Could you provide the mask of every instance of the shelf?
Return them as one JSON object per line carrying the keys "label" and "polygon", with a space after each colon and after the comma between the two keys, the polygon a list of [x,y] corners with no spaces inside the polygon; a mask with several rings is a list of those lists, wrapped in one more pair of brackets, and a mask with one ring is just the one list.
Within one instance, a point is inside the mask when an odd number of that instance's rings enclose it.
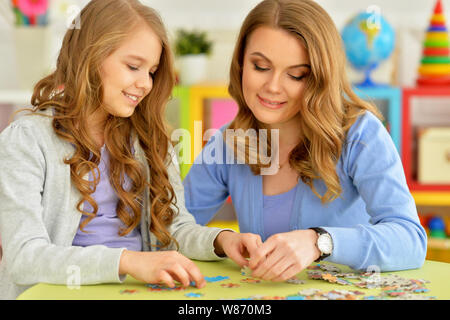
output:
{"label": "shelf", "polygon": [[450,192],[441,192],[419,191],[412,191],[412,196],[413,196],[416,203],[416,205],[431,206],[450,206]]}
{"label": "shelf", "polygon": [[450,248],[450,238],[443,239],[437,238],[428,238],[428,247],[429,249],[438,250],[449,250]]}
{"label": "shelf", "polygon": [[[427,205],[450,205],[450,185],[426,184],[420,183],[417,179],[417,160],[413,157],[417,157],[417,144],[414,130],[419,127],[448,126],[450,125],[447,108],[441,108],[442,105],[436,104],[440,99],[450,99],[450,87],[417,87],[415,88],[403,88],[402,92],[403,96],[402,101],[403,106],[402,115],[403,119],[402,134],[402,149],[401,156],[407,182],[409,187],[418,204]],[[426,99],[425,103],[419,104],[417,99]],[[432,116],[436,117],[431,120]]]}

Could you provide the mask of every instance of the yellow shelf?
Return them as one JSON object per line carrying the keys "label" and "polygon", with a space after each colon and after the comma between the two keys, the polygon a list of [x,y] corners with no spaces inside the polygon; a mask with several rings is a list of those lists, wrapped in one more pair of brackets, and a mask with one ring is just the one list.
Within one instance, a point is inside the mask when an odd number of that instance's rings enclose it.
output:
{"label": "yellow shelf", "polygon": [[450,238],[443,239],[435,238],[428,238],[428,248],[431,249],[447,250],[450,249]]}
{"label": "yellow shelf", "polygon": [[412,194],[415,200],[417,206],[418,205],[441,206],[450,206],[450,192],[446,192],[424,191],[413,191]]}
{"label": "yellow shelf", "polygon": [[429,260],[441,261],[442,262],[450,263],[450,238],[442,239],[432,238],[428,238],[428,247],[426,259]]}

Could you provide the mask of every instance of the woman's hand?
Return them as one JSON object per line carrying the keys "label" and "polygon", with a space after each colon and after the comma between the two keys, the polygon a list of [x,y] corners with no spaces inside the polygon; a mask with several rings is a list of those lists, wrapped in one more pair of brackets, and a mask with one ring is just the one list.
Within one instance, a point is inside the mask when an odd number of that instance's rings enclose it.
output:
{"label": "woman's hand", "polygon": [[219,233],[214,242],[215,252],[218,256],[222,256],[226,255],[240,266],[242,267],[248,265],[248,262],[246,258],[252,257],[256,251],[258,247],[262,245],[262,241],[259,235],[250,233],[238,233],[226,230]]}
{"label": "woman's hand", "polygon": [[138,280],[148,283],[164,283],[170,287],[174,287],[176,280],[185,287],[189,286],[191,281],[195,281],[197,288],[203,288],[206,283],[202,274],[194,262],[176,251],[142,252],[124,250],[120,258],[119,275],[128,274]]}
{"label": "woman's hand", "polygon": [[258,250],[252,256],[249,262],[249,266],[252,270],[252,276],[260,278],[264,280],[279,281],[285,281],[293,277],[308,266],[320,256],[320,252],[316,246],[317,236],[316,231],[307,229],[309,230],[297,230],[289,232],[276,234],[268,238]]}

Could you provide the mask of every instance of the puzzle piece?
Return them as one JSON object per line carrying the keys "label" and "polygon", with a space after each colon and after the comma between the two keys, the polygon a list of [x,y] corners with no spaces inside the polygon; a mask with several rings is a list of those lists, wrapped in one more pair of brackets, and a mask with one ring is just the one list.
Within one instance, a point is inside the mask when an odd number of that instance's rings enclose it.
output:
{"label": "puzzle piece", "polygon": [[222,281],[230,278],[227,276],[219,276],[221,275],[214,277],[206,277],[205,275],[204,279],[208,282],[215,282]]}
{"label": "puzzle piece", "polygon": [[247,278],[239,280],[244,283],[258,283],[262,282],[258,279]]}
{"label": "puzzle piece", "polygon": [[196,293],[190,292],[191,293],[186,293],[185,296],[191,298],[198,298],[203,296],[204,295],[200,293]]}
{"label": "puzzle piece", "polygon": [[241,286],[239,284],[231,283],[227,283],[225,284],[221,284],[221,287],[228,288],[236,288]]}
{"label": "puzzle piece", "polygon": [[294,278],[289,279],[285,281],[286,283],[295,284],[303,284],[307,283],[303,280],[297,279],[299,278],[294,277]]}
{"label": "puzzle piece", "polygon": [[173,291],[186,290],[186,288],[180,285],[176,285],[176,286],[172,288],[167,286],[168,285],[154,284],[147,284],[144,286],[148,287],[147,291]]}
{"label": "puzzle piece", "polygon": [[241,268],[241,275],[244,276],[251,276],[252,274],[252,270],[247,266],[243,266],[245,267]]}
{"label": "puzzle piece", "polygon": [[125,290],[120,290],[120,294],[134,294],[139,293],[139,290],[135,289],[123,289]]}

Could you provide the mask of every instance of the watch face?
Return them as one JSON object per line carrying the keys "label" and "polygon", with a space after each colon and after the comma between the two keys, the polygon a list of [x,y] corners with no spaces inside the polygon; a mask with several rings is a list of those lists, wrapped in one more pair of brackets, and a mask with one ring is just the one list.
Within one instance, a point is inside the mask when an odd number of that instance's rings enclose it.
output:
{"label": "watch face", "polygon": [[332,241],[331,237],[327,234],[323,234],[319,236],[317,243],[319,249],[322,253],[323,254],[331,254],[333,248]]}

